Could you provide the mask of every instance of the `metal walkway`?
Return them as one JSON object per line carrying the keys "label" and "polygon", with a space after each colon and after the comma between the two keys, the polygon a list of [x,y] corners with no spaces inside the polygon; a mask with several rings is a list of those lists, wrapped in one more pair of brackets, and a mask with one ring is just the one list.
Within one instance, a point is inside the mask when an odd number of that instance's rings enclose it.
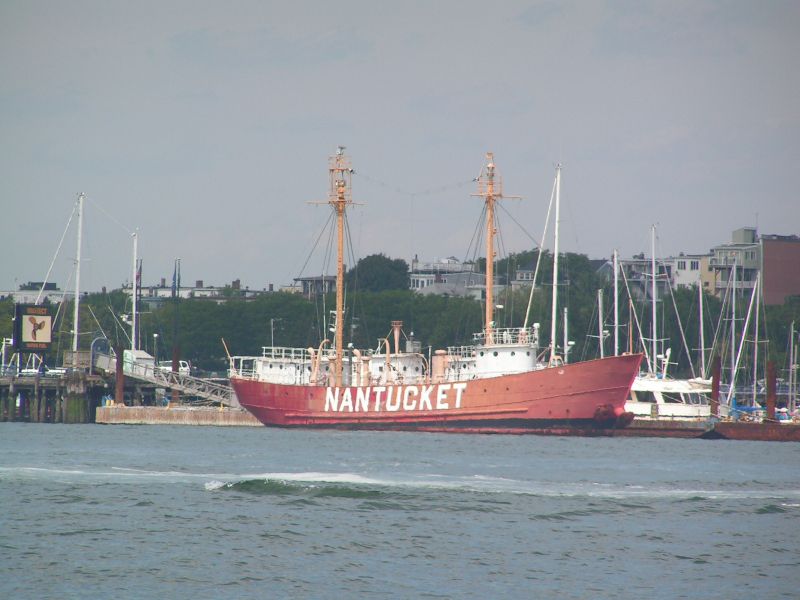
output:
{"label": "metal walkway", "polygon": [[[221,404],[225,406],[238,408],[239,404],[229,385],[224,385],[204,379],[169,371],[158,369],[148,365],[126,362],[123,367],[125,376],[156,385],[164,388],[177,390],[185,396],[196,397],[201,399],[197,404]],[[95,352],[93,363],[95,369],[109,373],[114,373],[116,369],[116,357],[112,354]]]}

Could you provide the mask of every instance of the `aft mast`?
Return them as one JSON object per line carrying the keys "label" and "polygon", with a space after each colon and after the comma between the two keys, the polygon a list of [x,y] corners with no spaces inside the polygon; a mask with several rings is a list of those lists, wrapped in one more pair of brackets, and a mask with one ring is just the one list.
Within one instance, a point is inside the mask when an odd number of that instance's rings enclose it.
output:
{"label": "aft mast", "polygon": [[329,171],[330,185],[328,202],[336,212],[337,220],[337,260],[335,334],[334,346],[335,352],[335,366],[334,370],[335,384],[338,388],[342,383],[343,348],[344,306],[344,222],[346,209],[348,205],[352,204],[351,189],[351,181],[353,170],[348,159],[344,154],[345,146],[339,146],[335,155],[329,158]]}
{"label": "aft mast", "polygon": [[502,192],[502,182],[500,178],[496,177],[494,160],[492,152],[486,152],[487,165],[478,180],[478,193],[472,195],[483,197],[485,202],[486,211],[486,299],[484,324],[485,338],[485,344],[493,344],[494,314],[493,283],[494,279],[494,266],[493,262],[496,255],[494,248],[494,237],[496,233],[495,220],[495,204],[497,200],[504,198],[521,198],[517,196],[504,196]]}

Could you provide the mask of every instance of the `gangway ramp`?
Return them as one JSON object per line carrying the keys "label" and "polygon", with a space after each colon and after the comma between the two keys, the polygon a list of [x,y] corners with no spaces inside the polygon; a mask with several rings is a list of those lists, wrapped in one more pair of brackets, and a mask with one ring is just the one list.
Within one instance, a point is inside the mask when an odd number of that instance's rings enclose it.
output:
{"label": "gangway ramp", "polygon": [[[142,364],[125,360],[123,364],[123,371],[125,376],[161,387],[179,391],[182,395],[200,398],[200,404],[208,404],[215,403],[230,407],[238,408],[239,404],[230,386],[218,383],[205,379],[161,369],[149,364]],[[95,352],[93,362],[94,368],[107,373],[114,373],[116,369],[116,355]]]}

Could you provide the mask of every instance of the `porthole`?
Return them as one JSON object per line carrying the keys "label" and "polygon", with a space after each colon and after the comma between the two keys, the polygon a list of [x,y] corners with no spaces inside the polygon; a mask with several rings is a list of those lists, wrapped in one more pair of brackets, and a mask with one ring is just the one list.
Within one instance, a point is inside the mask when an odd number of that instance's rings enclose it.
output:
{"label": "porthole", "polygon": [[511,356],[515,356],[515,351],[512,351],[511,354]]}
{"label": "porthole", "polygon": [[494,351],[493,354],[494,357],[497,357],[498,356],[498,352],[496,351]]}

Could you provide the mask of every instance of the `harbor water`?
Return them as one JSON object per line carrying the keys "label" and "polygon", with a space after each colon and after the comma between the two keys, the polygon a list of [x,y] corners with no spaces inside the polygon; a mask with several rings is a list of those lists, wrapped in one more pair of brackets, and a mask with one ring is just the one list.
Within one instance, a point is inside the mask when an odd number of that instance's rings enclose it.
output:
{"label": "harbor water", "polygon": [[582,438],[157,426],[48,425],[0,423],[0,598],[358,598],[796,598],[800,587],[800,444],[633,438]]}

